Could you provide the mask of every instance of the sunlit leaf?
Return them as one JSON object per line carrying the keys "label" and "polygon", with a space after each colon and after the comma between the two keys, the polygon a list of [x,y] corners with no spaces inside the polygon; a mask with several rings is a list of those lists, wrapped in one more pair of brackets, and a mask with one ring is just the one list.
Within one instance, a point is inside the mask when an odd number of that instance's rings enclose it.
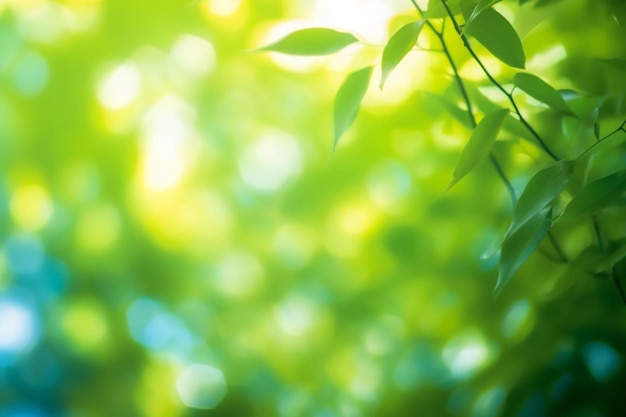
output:
{"label": "sunlit leaf", "polygon": [[294,55],[301,55],[305,56],[316,55],[328,55],[339,51],[349,45],[359,41],[353,34],[338,31],[328,28],[308,28],[293,32],[273,43],[257,49],[257,51],[271,51]]}
{"label": "sunlit leaf", "polygon": [[[427,7],[426,13],[426,17],[430,19],[435,19],[447,17],[448,13],[443,5],[441,0],[429,0]],[[447,3],[453,14],[458,14],[461,12],[460,7],[460,1],[448,1]]]}
{"label": "sunlit leaf", "polygon": [[506,117],[508,113],[508,109],[500,109],[485,116],[478,124],[471,136],[461,155],[454,172],[453,178],[448,187],[449,189],[474,168],[484,157],[488,155]]}
{"label": "sunlit leaf", "polygon": [[573,171],[573,161],[559,161],[553,165],[538,172],[531,178],[521,195],[514,209],[512,223],[508,234],[514,233],[517,229],[543,209],[555,198],[561,193],[566,186]]}
{"label": "sunlit leaf", "polygon": [[626,170],[621,170],[610,175],[591,182],[581,189],[574,197],[567,206],[563,214],[564,217],[572,217],[589,216],[603,210],[622,197],[626,191]]}
{"label": "sunlit leaf", "polygon": [[336,95],[334,105],[334,127],[333,148],[336,146],[340,138],[354,121],[358,113],[361,102],[368,88],[373,68],[369,66],[349,74],[340,87]]}
{"label": "sunlit leaf", "polygon": [[424,23],[423,21],[415,21],[407,24],[403,26],[396,32],[392,36],[389,40],[383,51],[382,58],[382,72],[379,87],[382,89],[387,78],[393,70],[395,68],[414,46]]}
{"label": "sunlit leaf", "polygon": [[485,10],[497,3],[501,1],[502,0],[480,0],[476,5],[468,19],[466,21],[466,25],[470,24],[477,16]]}
{"label": "sunlit leaf", "polygon": [[464,31],[476,39],[497,58],[510,66],[523,69],[525,66],[525,56],[522,44],[515,30],[506,18],[492,8],[487,8],[475,17],[470,23],[466,25]]}
{"label": "sunlit leaf", "polygon": [[571,111],[567,104],[560,94],[551,86],[540,78],[532,74],[526,73],[517,73],[514,77],[514,84],[523,91],[535,99],[557,110],[567,113],[571,113]]}
{"label": "sunlit leaf", "polygon": [[552,222],[552,208],[545,208],[527,221],[513,233],[507,236],[503,243],[501,252],[499,274],[495,290],[497,294],[510,280],[516,272],[536,249],[539,245],[550,229]]}

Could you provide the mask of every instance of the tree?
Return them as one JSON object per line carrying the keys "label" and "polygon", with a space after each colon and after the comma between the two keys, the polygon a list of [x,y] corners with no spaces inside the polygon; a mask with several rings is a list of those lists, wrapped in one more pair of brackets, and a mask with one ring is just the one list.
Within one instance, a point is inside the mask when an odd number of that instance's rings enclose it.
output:
{"label": "tree", "polygon": [[[0,3],[0,416],[315,416],[599,416],[621,415],[624,381],[624,308],[617,283],[623,278],[624,196],[624,7],[620,1],[475,1],[345,0],[296,2],[287,0],[113,1],[37,1]],[[303,24],[299,18],[329,9],[327,24]],[[311,28],[280,39],[277,31],[297,24]],[[243,52],[278,38],[263,54]],[[270,50],[293,53],[329,53],[301,58]],[[491,293],[500,275],[497,296]]]}

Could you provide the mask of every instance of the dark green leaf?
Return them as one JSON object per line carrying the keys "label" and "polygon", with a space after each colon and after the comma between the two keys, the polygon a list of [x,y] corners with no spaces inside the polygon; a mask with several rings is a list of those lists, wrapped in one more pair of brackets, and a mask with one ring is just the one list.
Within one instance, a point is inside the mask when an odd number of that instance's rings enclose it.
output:
{"label": "dark green leaf", "polygon": [[526,93],[537,100],[557,110],[567,113],[572,113],[566,102],[556,90],[540,78],[532,74],[526,73],[517,73],[514,77],[514,84]]}
{"label": "dark green leaf", "polygon": [[349,74],[340,87],[336,95],[334,105],[334,127],[333,148],[336,146],[340,138],[354,121],[358,113],[361,102],[368,88],[373,68],[369,66]]}
{"label": "dark green leaf", "polygon": [[465,32],[476,39],[497,58],[510,66],[523,69],[525,66],[525,56],[522,44],[515,30],[506,18],[492,8],[486,8],[469,23],[465,27]]}
{"label": "dark green leaf", "polygon": [[577,193],[567,206],[563,214],[564,217],[570,217],[589,216],[599,212],[609,206],[620,198],[626,191],[626,169],[594,181],[588,184]]}
{"label": "dark green leaf", "polygon": [[501,252],[499,274],[496,286],[494,292],[498,293],[510,280],[516,272],[536,249],[539,245],[550,229],[552,222],[551,220],[552,212],[551,208],[546,208],[535,215],[522,225],[518,230],[506,237],[503,243]]}
{"label": "dark green leaf", "polygon": [[517,229],[543,209],[555,198],[560,194],[567,184],[573,171],[573,161],[559,161],[553,165],[538,172],[531,178],[520,197],[514,209],[512,223],[508,233],[514,233]]}
{"label": "dark green leaf", "polygon": [[600,127],[598,123],[594,123],[594,135],[598,140],[600,137]]}
{"label": "dark green leaf", "polygon": [[301,55],[305,56],[316,55],[326,55],[334,53],[359,40],[350,33],[341,32],[327,28],[309,28],[296,31],[273,43],[258,49],[258,51],[271,51],[294,55]]}
{"label": "dark green leaf", "polygon": [[626,240],[623,239],[619,241],[614,243],[608,252],[603,259],[596,264],[595,271],[597,273],[608,271],[611,271],[615,265],[626,257]]}
{"label": "dark green leaf", "polygon": [[423,21],[416,21],[402,26],[389,40],[383,51],[382,58],[382,72],[379,86],[382,90],[385,81],[391,72],[395,68],[414,46],[424,23]]}
{"label": "dark green leaf", "polygon": [[448,187],[449,189],[474,168],[484,157],[488,155],[506,117],[508,113],[508,109],[500,109],[487,115],[479,122],[462,152],[454,172],[453,178]]}
{"label": "dark green leaf", "polygon": [[594,244],[587,247],[582,251],[579,254],[572,262],[571,267],[576,271],[583,271],[587,273],[594,274],[596,270],[598,265],[601,261],[606,255],[602,251],[597,245]]}

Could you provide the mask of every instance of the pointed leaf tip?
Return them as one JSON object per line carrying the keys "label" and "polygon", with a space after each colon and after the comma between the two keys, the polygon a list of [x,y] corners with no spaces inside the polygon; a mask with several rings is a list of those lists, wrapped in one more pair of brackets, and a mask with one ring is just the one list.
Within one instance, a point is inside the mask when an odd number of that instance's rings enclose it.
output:
{"label": "pointed leaf tip", "polygon": [[462,152],[454,172],[452,180],[446,189],[448,190],[473,169],[484,157],[488,155],[497,136],[508,113],[508,109],[499,109],[485,116],[478,124],[472,133],[468,142]]}
{"label": "pointed leaf tip", "polygon": [[386,80],[390,74],[395,68],[410,51],[416,43],[420,32],[424,23],[423,21],[414,21],[403,26],[391,36],[383,51],[381,68],[382,68],[379,88],[382,89]]}
{"label": "pointed leaf tip", "polygon": [[333,117],[334,124],[333,145],[334,150],[340,138],[355,120],[359,110],[361,102],[368,89],[373,69],[372,65],[350,73],[339,88],[335,97]]}
{"label": "pointed leaf tip", "polygon": [[543,209],[554,199],[560,194],[567,185],[570,177],[573,171],[574,162],[569,160],[563,160],[537,172],[529,181],[514,207],[511,226],[509,230],[508,234],[514,233],[517,229]]}
{"label": "pointed leaf tip", "polygon": [[501,61],[513,67],[523,69],[525,68],[525,55],[521,41],[515,30],[509,21],[494,9],[491,7],[487,7],[474,17],[464,28],[464,32],[470,35],[476,39],[490,52]]}
{"label": "pointed leaf tip", "polygon": [[568,114],[572,114],[571,110],[559,92],[540,78],[532,74],[526,73],[517,73],[514,77],[514,84],[523,91],[537,100],[555,109]]}
{"label": "pointed leaf tip", "polygon": [[349,45],[359,41],[353,34],[338,31],[328,28],[308,28],[293,32],[278,40],[270,44],[257,49],[256,51],[271,51],[294,55],[306,56],[327,55],[337,52]]}
{"label": "pointed leaf tip", "polygon": [[500,293],[504,285],[506,285],[517,271],[537,248],[550,229],[552,224],[552,208],[545,208],[530,219],[514,232],[506,236],[502,246],[500,259],[499,274],[494,292],[496,295]]}

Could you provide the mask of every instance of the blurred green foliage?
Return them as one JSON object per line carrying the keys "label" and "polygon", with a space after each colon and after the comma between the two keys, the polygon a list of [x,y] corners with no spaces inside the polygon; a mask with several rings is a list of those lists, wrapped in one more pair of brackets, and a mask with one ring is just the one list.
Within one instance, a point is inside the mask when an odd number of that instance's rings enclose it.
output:
{"label": "blurred green foliage", "polygon": [[[587,270],[586,258],[560,263],[547,238],[496,299],[491,296],[497,278],[498,250],[513,214],[507,191],[487,163],[479,164],[451,190],[444,192],[471,130],[444,54],[414,48],[393,71],[381,91],[370,87],[355,123],[332,153],[332,99],[346,73],[377,63],[389,35],[418,16],[409,0],[200,0],[196,1],[50,0],[0,0],[0,417],[219,416],[615,416],[622,415],[626,310],[610,277]],[[604,137],[626,119],[626,8],[617,0],[499,2],[497,6],[523,40],[527,69],[559,90],[576,117],[558,113],[519,91],[515,95],[524,113],[559,156],[574,158],[594,143],[594,124]],[[297,28],[317,26],[351,31],[362,41],[328,58],[247,53]],[[507,119],[507,135],[492,148],[518,193],[548,160],[525,130]],[[478,111],[484,114],[505,103],[471,60],[449,24],[444,35]],[[623,130],[597,147],[585,178],[571,177],[573,187],[608,175],[626,164]],[[563,219],[552,230],[569,260],[598,252],[585,246],[596,235],[591,220]],[[626,235],[624,193],[612,208],[595,216],[607,246],[612,241],[618,278],[626,276],[620,242]],[[476,48],[500,82],[512,87],[515,72]],[[423,29],[418,42],[424,49],[439,48],[436,38]],[[381,68],[376,68],[372,83],[377,86]]]}

